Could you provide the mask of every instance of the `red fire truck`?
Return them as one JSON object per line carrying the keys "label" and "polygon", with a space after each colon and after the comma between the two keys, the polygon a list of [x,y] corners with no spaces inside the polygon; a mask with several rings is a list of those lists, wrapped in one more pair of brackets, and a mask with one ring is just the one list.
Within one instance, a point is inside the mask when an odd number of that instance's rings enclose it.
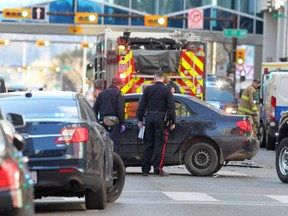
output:
{"label": "red fire truck", "polygon": [[97,35],[96,49],[96,53],[94,65],[95,70],[93,75],[95,80],[95,88],[100,91],[108,87],[111,83],[112,78],[115,76],[122,78],[125,84],[121,89],[123,93],[137,93],[142,92],[147,85],[153,84],[154,80],[154,71],[160,69],[164,71],[166,76],[170,77],[180,88],[181,93],[189,94],[204,100],[205,94],[205,79],[206,43],[201,37],[191,33],[176,32],[172,33],[130,32],[131,31],[119,32],[108,31]]}

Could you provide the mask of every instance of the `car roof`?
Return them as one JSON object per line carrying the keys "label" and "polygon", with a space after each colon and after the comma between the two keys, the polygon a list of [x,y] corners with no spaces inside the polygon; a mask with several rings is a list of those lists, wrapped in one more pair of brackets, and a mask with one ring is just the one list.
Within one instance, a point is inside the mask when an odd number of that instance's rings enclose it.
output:
{"label": "car roof", "polygon": [[76,97],[77,93],[78,92],[66,91],[25,91],[19,92],[20,91],[16,92],[0,93],[0,98],[1,100],[5,100],[7,98],[8,100],[12,98],[10,97],[13,97],[13,99],[33,98],[34,99],[53,99],[55,98],[60,99],[58,98],[67,99],[73,99]]}

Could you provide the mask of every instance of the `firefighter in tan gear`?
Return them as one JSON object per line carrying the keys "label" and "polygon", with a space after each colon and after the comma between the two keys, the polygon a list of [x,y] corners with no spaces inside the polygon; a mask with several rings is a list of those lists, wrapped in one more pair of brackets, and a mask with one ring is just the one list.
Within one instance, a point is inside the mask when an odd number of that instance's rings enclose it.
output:
{"label": "firefighter in tan gear", "polygon": [[241,96],[240,102],[237,113],[243,115],[248,115],[252,116],[253,122],[253,130],[255,138],[257,134],[257,133],[259,118],[260,113],[259,115],[260,109],[259,111],[259,106],[257,106],[258,102],[255,96],[257,92],[257,90],[260,84],[260,82],[258,79],[254,79],[251,85],[245,89],[244,90]]}

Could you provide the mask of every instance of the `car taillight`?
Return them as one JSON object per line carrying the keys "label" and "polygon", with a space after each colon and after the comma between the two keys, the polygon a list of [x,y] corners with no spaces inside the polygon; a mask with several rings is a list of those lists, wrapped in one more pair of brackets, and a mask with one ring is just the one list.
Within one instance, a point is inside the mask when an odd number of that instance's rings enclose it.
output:
{"label": "car taillight", "polygon": [[55,139],[55,143],[60,144],[74,143],[81,142],[87,142],[88,140],[88,128],[82,127],[75,127],[70,128],[63,128],[60,133],[61,135],[57,138]]}
{"label": "car taillight", "polygon": [[243,131],[247,132],[251,132],[252,128],[251,123],[249,120],[240,120],[242,121],[237,121],[236,124],[242,131],[240,131],[240,135],[243,135]]}
{"label": "car taillight", "polygon": [[276,103],[276,99],[273,95],[271,98],[271,106],[270,119],[271,121],[275,121],[275,113]]}
{"label": "car taillight", "polygon": [[0,188],[2,189],[13,190],[19,188],[20,184],[20,173],[19,169],[17,165],[14,161],[8,159],[3,162],[0,167]]}

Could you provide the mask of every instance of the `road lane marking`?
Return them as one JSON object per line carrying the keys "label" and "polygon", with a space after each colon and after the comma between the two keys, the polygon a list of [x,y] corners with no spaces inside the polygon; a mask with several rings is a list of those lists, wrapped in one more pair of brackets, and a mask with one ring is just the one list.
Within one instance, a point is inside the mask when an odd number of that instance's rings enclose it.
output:
{"label": "road lane marking", "polygon": [[170,198],[176,201],[190,201],[207,202],[211,202],[218,201],[218,200],[204,193],[190,192],[161,192]]}
{"label": "road lane marking", "polygon": [[286,195],[266,195],[266,196],[278,201],[282,203],[288,203],[288,196]]}

